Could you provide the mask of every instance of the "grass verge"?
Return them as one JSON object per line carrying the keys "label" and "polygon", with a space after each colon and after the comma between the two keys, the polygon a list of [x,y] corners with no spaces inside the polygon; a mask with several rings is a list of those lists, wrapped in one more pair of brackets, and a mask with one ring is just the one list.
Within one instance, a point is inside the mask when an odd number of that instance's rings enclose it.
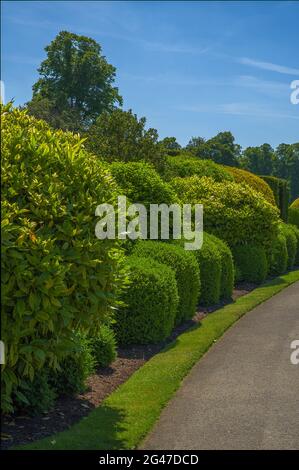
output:
{"label": "grass verge", "polygon": [[157,355],[152,358],[104,401],[101,406],[94,410],[87,416],[68,430],[25,446],[21,446],[16,449],[41,450],[61,450],[94,449],[98,450],[125,449],[134,449],[151,429],[164,407],[178,388],[182,380],[194,365],[220,336],[235,322],[243,315],[261,303],[291,284],[299,280],[299,269],[268,282],[243,297],[208,316],[199,325],[184,333]]}

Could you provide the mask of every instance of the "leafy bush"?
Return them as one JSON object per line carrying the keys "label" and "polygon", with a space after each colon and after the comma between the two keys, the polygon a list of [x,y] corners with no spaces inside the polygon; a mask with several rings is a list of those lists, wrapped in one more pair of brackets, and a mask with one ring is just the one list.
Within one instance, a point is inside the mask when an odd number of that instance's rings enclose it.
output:
{"label": "leafy bush", "polygon": [[269,274],[275,276],[281,275],[286,272],[287,268],[288,258],[288,253],[287,249],[286,238],[283,234],[279,233],[273,242],[269,258]]}
{"label": "leafy bush", "polygon": [[110,365],[114,361],[116,357],[116,342],[115,335],[112,329],[107,325],[102,325],[97,335],[91,338],[91,343],[92,351],[95,361],[96,366],[102,367],[106,367]]}
{"label": "leafy bush", "polygon": [[288,207],[290,194],[289,189],[289,184],[287,180],[279,178],[272,176],[261,176],[262,179],[269,185],[273,192],[275,200],[277,206],[280,210],[280,215],[283,220],[287,222],[288,216]]}
{"label": "leafy bush", "polygon": [[213,241],[216,245],[219,251],[221,258],[221,280],[220,293],[220,297],[224,299],[228,299],[232,296],[234,284],[234,265],[232,253],[230,249],[226,243],[220,239],[210,234],[209,239]]}
{"label": "leafy bush", "polygon": [[294,266],[297,252],[297,238],[292,228],[289,224],[282,223],[279,227],[282,234],[284,235],[286,239],[287,251],[288,255],[287,268],[290,269]]}
{"label": "leafy bush", "polygon": [[176,324],[193,317],[195,313],[197,302],[200,292],[200,280],[198,264],[190,251],[185,250],[180,246],[156,241],[139,241],[132,252],[139,257],[148,257],[153,259],[174,269],[178,290],[179,300],[176,318]]}
{"label": "leafy bush", "polygon": [[266,201],[264,197],[251,188],[234,182],[226,181],[221,183],[217,183],[211,178],[193,176],[188,178],[176,178],[171,182],[173,187],[177,192],[183,203],[202,203],[204,206],[204,218],[205,230],[226,241],[230,247],[240,244],[250,243],[263,246],[270,250],[271,244],[277,233],[277,229],[279,217],[278,210]]}
{"label": "leafy bush", "polygon": [[86,379],[95,371],[95,362],[91,340],[86,337],[85,334],[81,334],[77,333],[75,337],[75,341],[72,352],[61,362],[59,370],[52,374],[51,383],[52,385],[59,395],[72,395],[83,392],[86,388]]}
{"label": "leafy bush", "polygon": [[2,339],[6,345],[7,361],[2,370],[2,408],[5,412],[12,411],[11,394],[18,386],[23,377],[33,380],[35,371],[42,367],[56,368],[59,362],[68,352],[74,331],[79,327],[83,330],[96,332],[105,318],[110,316],[111,306],[116,304],[118,292],[125,279],[122,262],[123,255],[116,240],[98,240],[95,236],[95,207],[102,202],[117,203],[117,188],[108,171],[101,166],[97,158],[87,154],[82,147],[80,137],[60,131],[54,132],[43,122],[30,117],[23,111],[7,106],[2,108],[2,251]]}
{"label": "leafy bush", "polygon": [[248,171],[234,167],[224,166],[225,170],[229,172],[233,177],[236,182],[241,184],[246,183],[254,189],[263,195],[267,201],[273,205],[277,204],[276,203],[273,192],[270,186],[260,177]]}
{"label": "leafy bush", "polygon": [[293,231],[296,237],[297,241],[297,248],[295,260],[295,265],[298,266],[299,266],[299,228],[297,226],[289,224],[289,226]]}
{"label": "leafy bush", "polygon": [[57,394],[50,382],[48,369],[39,369],[36,373],[33,380],[28,379],[22,381],[18,390],[13,393],[13,400],[16,410],[20,413],[24,413],[32,415],[37,415],[47,411],[53,407]]}
{"label": "leafy bush", "polygon": [[194,157],[177,156],[175,157],[168,157],[167,162],[167,170],[165,174],[165,179],[169,180],[175,177],[189,177],[195,175],[199,177],[205,176],[213,178],[215,181],[219,182],[227,180],[228,181],[232,181],[233,179],[228,171],[223,167],[217,164],[210,160],[204,160]]}
{"label": "leafy bush", "polygon": [[133,256],[128,258],[128,263],[131,270],[131,275],[132,283],[129,289],[123,294],[123,301],[126,306],[116,311],[116,318],[115,328],[117,339],[120,344],[139,344],[156,343],[168,337],[173,329],[178,305],[178,293],[174,271],[167,266],[149,258],[139,258]]}
{"label": "leafy bush", "polygon": [[294,225],[298,227],[299,229],[299,198],[298,198],[291,204],[288,210],[288,219],[289,223]]}
{"label": "leafy bush", "polygon": [[233,254],[234,260],[239,277],[239,281],[245,281],[257,283],[262,283],[266,278],[268,270],[268,264],[266,252],[263,247],[251,244],[241,245],[233,247]]}

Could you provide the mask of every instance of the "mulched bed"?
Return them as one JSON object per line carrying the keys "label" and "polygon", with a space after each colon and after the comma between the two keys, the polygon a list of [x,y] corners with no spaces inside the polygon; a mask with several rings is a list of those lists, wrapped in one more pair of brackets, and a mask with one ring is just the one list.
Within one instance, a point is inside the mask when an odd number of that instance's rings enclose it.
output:
{"label": "mulched bed", "polygon": [[[222,302],[211,307],[205,307],[199,306],[196,314],[193,319],[184,323],[176,328],[168,339],[158,344],[154,345],[137,346],[128,348],[119,348],[117,359],[112,363],[110,367],[98,369],[97,373],[91,376],[88,380],[86,392],[75,397],[62,397],[57,400],[54,408],[48,412],[35,417],[16,415],[2,417],[1,422],[1,449],[7,449],[12,446],[29,443],[36,440],[67,429],[75,423],[89,414],[91,410],[100,405],[102,401],[147,361],[180,335],[194,325],[199,322],[208,314],[224,306],[227,302]],[[233,301],[257,287],[255,284],[247,283],[242,283],[233,291]]]}

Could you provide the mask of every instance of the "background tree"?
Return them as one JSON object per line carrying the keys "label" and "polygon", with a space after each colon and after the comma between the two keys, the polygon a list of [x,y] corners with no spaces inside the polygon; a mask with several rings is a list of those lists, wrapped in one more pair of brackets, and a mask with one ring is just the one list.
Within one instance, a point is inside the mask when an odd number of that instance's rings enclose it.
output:
{"label": "background tree", "polygon": [[165,137],[164,139],[160,141],[160,143],[163,148],[168,155],[172,155],[174,156],[178,155],[181,151],[181,146],[177,141],[175,137]]}
{"label": "background tree", "polygon": [[238,160],[241,152],[241,147],[235,143],[235,139],[231,132],[226,131],[218,134],[214,137],[206,141],[200,137],[192,137],[187,146],[186,145],[186,149],[197,157],[204,159],[210,159],[217,163],[232,166],[238,166],[239,162]]}
{"label": "background tree", "polygon": [[276,162],[276,157],[275,153],[273,149],[269,144],[266,143],[258,147],[249,147],[244,150],[242,158],[242,165],[250,171],[259,175],[273,175]]}
{"label": "background tree", "polygon": [[110,113],[104,113],[100,115],[95,124],[92,125],[87,134],[87,138],[86,145],[90,151],[102,158],[110,162],[115,161],[122,161],[124,162],[144,160],[153,164],[157,169],[162,170],[165,164],[165,153],[162,146],[158,141],[158,134],[156,129],[151,128],[145,129],[146,119],[143,117],[139,120],[136,115],[132,113],[132,110],[124,111],[120,109],[116,109]]}
{"label": "background tree", "polygon": [[46,120],[54,127],[72,130],[83,130],[88,128],[102,112],[113,110],[117,104],[123,104],[117,88],[113,86],[115,78],[115,68],[107,62],[105,57],[101,53],[101,46],[93,39],[62,30],[56,37],[45,49],[47,56],[38,70],[40,78],[33,86],[33,98],[27,105],[29,113]]}

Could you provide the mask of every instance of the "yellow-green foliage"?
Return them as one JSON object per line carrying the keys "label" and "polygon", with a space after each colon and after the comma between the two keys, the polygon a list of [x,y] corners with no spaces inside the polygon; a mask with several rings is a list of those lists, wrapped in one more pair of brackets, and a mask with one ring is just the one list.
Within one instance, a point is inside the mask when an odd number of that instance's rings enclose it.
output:
{"label": "yellow-green foliage", "polygon": [[265,200],[263,196],[249,186],[227,181],[218,183],[211,178],[205,177],[201,178],[194,176],[187,178],[176,178],[172,180],[172,185],[181,199],[183,203],[202,203],[204,211],[204,226],[205,230],[212,233],[225,241],[231,246],[239,244],[250,243],[261,245],[269,249],[273,239],[276,236],[279,217],[278,209]]}
{"label": "yellow-green foliage", "polygon": [[297,200],[294,200],[290,206],[292,208],[298,208],[299,210],[299,198],[295,199]]}
{"label": "yellow-green foliage", "polygon": [[211,177],[216,181],[233,181],[233,178],[227,170],[222,166],[217,164],[211,160],[206,160],[195,157],[176,156],[174,157],[168,157],[167,162],[167,170],[165,175],[165,179],[170,179],[176,177],[188,177],[196,175],[200,177],[205,176]]}
{"label": "yellow-green foliage", "polygon": [[237,183],[246,183],[260,193],[264,195],[265,199],[273,205],[276,205],[274,195],[272,190],[268,184],[264,180],[258,176],[248,171],[237,168],[236,167],[224,166],[225,170],[229,172]]}
{"label": "yellow-green foliage", "polygon": [[114,240],[97,240],[94,232],[96,220],[94,215],[96,206],[103,202],[115,203],[117,199],[117,188],[113,179],[97,160],[83,149],[79,137],[60,131],[54,132],[42,121],[38,121],[19,110],[7,106],[2,109],[2,313],[2,336],[6,349],[6,362],[1,373],[3,406],[4,411],[11,410],[11,393],[20,383],[23,377],[33,379],[35,371],[44,366],[56,367],[60,359],[70,349],[74,329],[96,332],[104,319],[110,316],[111,306],[115,305],[116,295],[123,282],[124,273],[120,267],[123,255]]}
{"label": "yellow-green foliage", "polygon": [[288,219],[289,223],[294,225],[298,227],[299,229],[299,198],[297,198],[290,206],[288,212]]}

